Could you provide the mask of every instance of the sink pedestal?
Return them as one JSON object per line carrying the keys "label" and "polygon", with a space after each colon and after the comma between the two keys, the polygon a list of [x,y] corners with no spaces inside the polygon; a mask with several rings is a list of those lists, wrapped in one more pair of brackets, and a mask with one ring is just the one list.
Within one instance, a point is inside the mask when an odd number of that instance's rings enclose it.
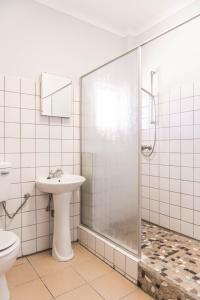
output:
{"label": "sink pedestal", "polygon": [[68,193],[57,194],[53,194],[54,210],[54,224],[53,243],[53,247],[52,254],[54,258],[60,261],[66,261],[72,259],[73,255],[73,251],[71,246],[70,225],[70,202],[72,194],[71,192],[66,192]]}
{"label": "sink pedestal", "polygon": [[69,260],[74,256],[73,251],[71,246],[70,227],[70,201],[72,196],[72,192],[77,191],[86,179],[82,176],[69,174],[64,174],[60,177],[38,177],[36,180],[36,185],[39,190],[44,193],[53,194],[54,210],[54,224],[53,243],[53,247],[52,254],[55,259],[61,261],[65,261]]}

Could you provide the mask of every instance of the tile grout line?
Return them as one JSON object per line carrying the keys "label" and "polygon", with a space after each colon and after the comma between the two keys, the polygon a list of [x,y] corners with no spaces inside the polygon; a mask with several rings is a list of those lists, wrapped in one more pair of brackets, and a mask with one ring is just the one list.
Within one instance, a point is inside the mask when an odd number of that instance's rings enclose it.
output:
{"label": "tile grout line", "polygon": [[[195,124],[195,117],[194,102],[195,86],[194,81],[193,84],[193,98],[192,96],[193,104],[192,106],[193,110],[193,120],[192,124],[193,128],[193,194],[195,193],[194,187],[195,183],[195,169],[194,154],[195,138],[195,132],[194,128]],[[194,218],[195,214],[194,199],[195,196],[193,195],[193,201],[192,205],[193,209],[193,238],[195,238],[195,223],[194,225],[195,221]]]}
{"label": "tile grout line", "polygon": [[[35,94],[34,98],[35,102],[34,104],[35,110],[34,114],[35,122],[34,126],[35,136],[35,172],[34,170],[35,175],[35,179],[36,179],[37,173],[36,158],[37,160],[36,156],[37,150],[36,146],[37,147],[36,131],[37,127],[36,122],[37,124],[36,119],[36,93],[37,95],[36,88],[36,81],[34,81],[34,88]],[[38,225],[37,218],[37,205],[36,196],[37,198],[36,193],[36,183],[34,186],[34,192],[35,196],[34,194],[35,200],[35,222],[36,238],[36,253],[38,250],[38,236],[37,223]]]}
{"label": "tile grout line", "polygon": [[[73,92],[72,97],[73,101],[72,102],[72,111],[73,121],[73,125],[72,123],[73,129],[72,128],[73,132],[72,135],[73,137],[73,174],[75,174],[75,167],[74,163],[75,153],[75,149],[74,145],[75,147],[74,132],[74,89],[73,87]],[[75,192],[72,193],[72,197],[73,213],[73,220],[72,225],[73,229],[72,230],[71,239],[74,240],[74,206]],[[71,227],[70,230],[71,232]]]}
{"label": "tile grout line", "polygon": [[[21,115],[21,109],[22,97],[21,93],[22,87],[22,83],[20,78],[20,107],[19,111],[20,115],[20,150],[19,148],[20,153],[19,157],[20,161],[20,187],[21,201],[22,204],[22,150],[21,152],[22,148],[22,138],[21,140],[22,132]],[[21,249],[21,254],[23,255],[23,225],[22,210],[20,211],[21,217],[21,241],[20,245]]]}
{"label": "tile grout line", "polygon": [[[3,110],[4,116],[4,151],[3,155],[4,157],[4,161],[6,161],[6,145],[5,132],[6,128],[5,127],[5,118],[6,120],[5,115],[5,101],[6,103],[5,95],[6,83],[6,79],[4,75],[4,84],[3,82],[4,86],[3,96],[4,98],[4,106]],[[5,215],[4,222],[4,227],[6,231],[6,213]]]}
{"label": "tile grout line", "polygon": [[5,148],[6,149],[5,144],[6,140],[5,142],[5,135],[6,137],[5,130],[5,125],[6,121],[5,123],[6,120],[5,115],[5,106],[6,102],[5,95],[5,83],[6,85],[5,79],[5,75],[4,77],[4,84],[3,82],[4,86],[3,96],[4,98],[4,106],[3,111],[4,109],[3,114],[4,112],[4,160],[6,160],[6,152]]}

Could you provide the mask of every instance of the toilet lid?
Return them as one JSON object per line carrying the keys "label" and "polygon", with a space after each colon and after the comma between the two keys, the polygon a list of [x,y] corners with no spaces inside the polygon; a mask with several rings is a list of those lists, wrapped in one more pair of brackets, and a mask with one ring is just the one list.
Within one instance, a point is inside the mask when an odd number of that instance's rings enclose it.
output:
{"label": "toilet lid", "polygon": [[2,251],[12,246],[17,240],[17,236],[13,232],[7,231],[2,231],[4,230],[0,231],[0,251]]}

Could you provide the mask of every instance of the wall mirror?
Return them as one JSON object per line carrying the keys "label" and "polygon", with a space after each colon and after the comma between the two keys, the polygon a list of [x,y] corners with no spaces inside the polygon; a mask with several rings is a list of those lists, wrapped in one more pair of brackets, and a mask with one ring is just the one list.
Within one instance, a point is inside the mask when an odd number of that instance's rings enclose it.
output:
{"label": "wall mirror", "polygon": [[41,115],[44,115],[60,117],[65,117],[69,118],[71,115],[72,102],[73,92],[72,80],[69,78],[59,76],[52,74],[46,73],[42,73],[41,76]]}

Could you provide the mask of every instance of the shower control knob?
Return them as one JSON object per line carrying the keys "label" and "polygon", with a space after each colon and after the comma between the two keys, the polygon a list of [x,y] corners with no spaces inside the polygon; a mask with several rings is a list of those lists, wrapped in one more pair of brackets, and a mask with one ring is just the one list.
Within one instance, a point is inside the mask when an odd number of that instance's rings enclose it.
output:
{"label": "shower control knob", "polygon": [[145,150],[151,151],[152,150],[152,146],[150,145],[142,145],[141,148],[142,151],[146,151]]}

